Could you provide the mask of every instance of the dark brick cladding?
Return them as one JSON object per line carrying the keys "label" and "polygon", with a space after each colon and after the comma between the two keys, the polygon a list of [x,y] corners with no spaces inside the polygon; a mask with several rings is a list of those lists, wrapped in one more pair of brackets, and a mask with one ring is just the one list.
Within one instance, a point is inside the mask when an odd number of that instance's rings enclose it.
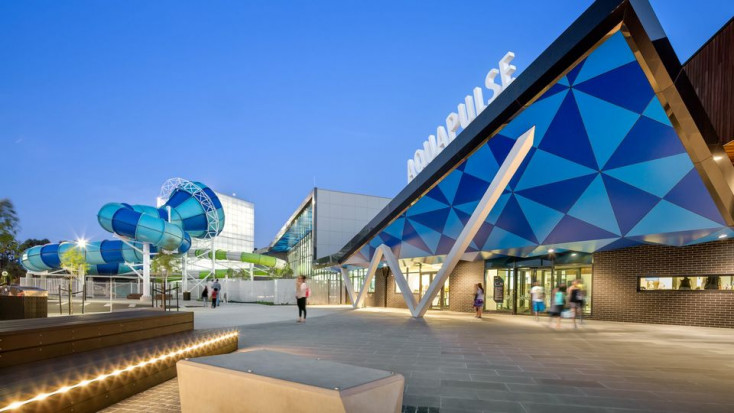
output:
{"label": "dark brick cladding", "polygon": [[[484,264],[482,260],[475,262],[460,262],[449,277],[449,310],[453,311],[472,312],[472,308],[474,296],[474,285],[479,282],[484,282]],[[371,307],[385,307],[385,297],[387,302],[387,307],[398,308],[408,308],[404,300],[402,294],[395,292],[395,284],[394,277],[386,266],[375,274],[376,280],[375,293],[368,295],[365,301],[366,306]],[[413,294],[417,303],[420,298],[418,294]]]}
{"label": "dark brick cladding", "polygon": [[594,254],[592,303],[593,318],[599,320],[734,328],[734,291],[718,290],[690,291],[637,291],[638,276],[695,276],[717,274],[734,274],[734,239],[684,247],[653,246],[648,245]]}

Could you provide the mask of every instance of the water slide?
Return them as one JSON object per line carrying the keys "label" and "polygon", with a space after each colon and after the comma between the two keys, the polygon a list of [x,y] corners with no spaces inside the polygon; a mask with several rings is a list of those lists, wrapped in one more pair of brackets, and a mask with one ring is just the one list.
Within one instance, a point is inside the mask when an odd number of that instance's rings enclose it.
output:
{"label": "water slide", "polygon": [[[145,262],[144,251],[148,248],[150,253],[187,254],[191,256],[212,258],[208,250],[190,251],[192,237],[200,239],[211,238],[220,234],[224,226],[225,217],[221,202],[214,192],[207,186],[199,182],[192,182],[176,178],[168,181],[164,186],[168,185],[166,202],[160,207],[119,203],[109,203],[103,206],[98,214],[98,221],[103,228],[125,240],[108,240],[88,243],[82,247],[72,242],[55,243],[29,248],[21,255],[21,263],[26,270],[36,273],[61,269],[61,255],[70,248],[79,248],[89,265],[88,275],[112,275],[134,273],[127,264],[140,264]],[[257,254],[216,250],[214,259],[245,262],[268,267],[283,268],[285,261]]]}

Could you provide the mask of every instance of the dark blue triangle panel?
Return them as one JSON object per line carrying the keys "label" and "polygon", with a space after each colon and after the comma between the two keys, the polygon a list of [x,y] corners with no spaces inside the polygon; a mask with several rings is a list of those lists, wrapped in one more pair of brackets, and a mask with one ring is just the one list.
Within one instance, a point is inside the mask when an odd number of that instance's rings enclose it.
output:
{"label": "dark blue triangle panel", "polygon": [[725,227],[724,221],[685,150],[654,91],[621,32],[616,32],[556,83],[548,86],[542,95],[450,172],[359,252],[369,260],[376,246],[385,242],[404,259],[447,254],[458,238],[518,136],[535,126],[534,146],[470,244],[470,250],[525,255],[544,253],[550,248],[574,248],[588,252],[618,248],[650,242],[672,245],[692,244],[713,237]]}

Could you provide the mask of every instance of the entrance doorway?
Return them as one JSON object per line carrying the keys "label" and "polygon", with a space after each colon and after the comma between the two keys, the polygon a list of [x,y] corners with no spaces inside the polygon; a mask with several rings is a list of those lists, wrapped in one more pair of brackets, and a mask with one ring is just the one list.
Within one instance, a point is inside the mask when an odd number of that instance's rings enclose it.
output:
{"label": "entrance doorway", "polygon": [[527,267],[488,269],[485,274],[485,286],[493,285],[495,275],[503,280],[503,299],[500,303],[494,301],[493,291],[489,287],[485,291],[485,310],[509,312],[516,314],[531,314],[532,299],[529,291],[535,282],[544,287],[546,308],[550,306],[550,295],[554,288],[560,284],[570,285],[572,281],[577,279],[582,282],[586,297],[585,313],[591,313],[591,302],[592,272],[590,266],[569,266],[565,267]]}
{"label": "entrance doorway", "polygon": [[[449,280],[447,279],[444,284],[435,297],[431,302],[430,309],[437,310],[449,310]],[[437,273],[422,273],[420,280],[420,294],[419,299],[421,299],[427,292],[429,286],[433,281]]]}

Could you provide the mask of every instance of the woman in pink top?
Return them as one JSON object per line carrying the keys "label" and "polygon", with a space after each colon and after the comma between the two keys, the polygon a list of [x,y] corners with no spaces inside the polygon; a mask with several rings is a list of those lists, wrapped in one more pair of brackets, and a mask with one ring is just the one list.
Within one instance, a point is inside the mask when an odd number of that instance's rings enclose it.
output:
{"label": "woman in pink top", "polygon": [[299,312],[299,316],[298,323],[306,323],[306,309],[307,299],[310,294],[308,286],[306,282],[306,277],[302,275],[297,278],[296,287],[296,293],[297,303]]}

